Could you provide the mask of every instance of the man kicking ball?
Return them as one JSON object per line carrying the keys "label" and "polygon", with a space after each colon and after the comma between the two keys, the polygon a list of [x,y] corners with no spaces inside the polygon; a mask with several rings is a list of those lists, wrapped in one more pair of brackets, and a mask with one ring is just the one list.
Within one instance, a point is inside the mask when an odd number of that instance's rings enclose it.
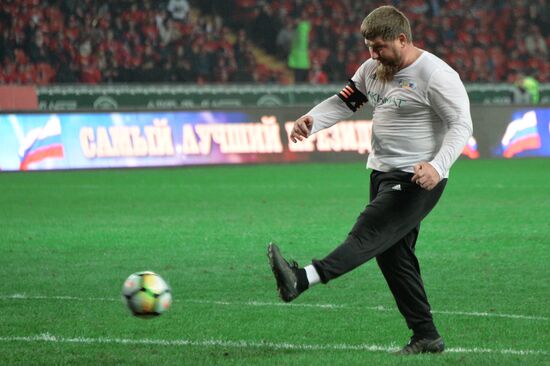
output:
{"label": "man kicking ball", "polygon": [[375,258],[383,274],[412,335],[408,344],[400,350],[399,354],[438,353],[444,351],[444,342],[434,323],[415,254],[415,246],[421,222],[434,207],[443,193],[451,166],[460,155],[472,132],[469,99],[459,75],[440,58],[413,45],[410,23],[403,13],[391,6],[382,6],[372,11],[362,22],[361,31],[371,55],[358,69],[340,93],[323,101],[295,122],[289,138],[295,143],[350,116],[368,101],[373,107],[372,150],[369,155],[367,166],[372,169],[370,183],[370,201],[343,242],[322,260],[316,260],[302,268],[295,263],[286,261],[275,243],[268,246],[268,256],[280,296],[284,302],[290,302],[317,283],[326,283]]}

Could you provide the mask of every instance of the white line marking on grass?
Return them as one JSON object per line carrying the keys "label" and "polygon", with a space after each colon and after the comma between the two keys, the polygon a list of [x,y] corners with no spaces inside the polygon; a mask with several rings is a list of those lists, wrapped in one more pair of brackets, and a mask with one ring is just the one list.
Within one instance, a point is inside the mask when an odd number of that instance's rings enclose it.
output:
{"label": "white line marking on grass", "polygon": [[538,316],[532,316],[512,314],[493,313],[481,312],[473,312],[451,311],[436,310],[431,313],[438,314],[459,315],[477,317],[495,317],[516,319],[533,320],[549,321],[550,318],[546,317]]}
{"label": "white line marking on grass", "polygon": [[[392,352],[399,348],[393,345],[389,346],[362,344],[305,344],[279,343],[264,341],[257,341],[239,340],[235,341],[215,339],[201,340],[188,340],[184,339],[174,340],[152,339],[95,338],[82,337],[68,338],[54,335],[47,333],[31,336],[8,336],[0,337],[0,342],[39,342],[62,343],[85,344],[106,344],[139,345],[178,346],[213,347],[238,348],[266,348],[282,350],[319,351],[359,351],[382,352]],[[458,347],[446,349],[446,353],[469,353],[492,354],[513,355],[526,356],[530,355],[541,356],[549,356],[550,352],[539,350],[493,349],[485,348],[469,348]]]}
{"label": "white line marking on grass", "polygon": [[[253,301],[241,302],[218,301],[210,300],[188,299],[180,300],[176,299],[175,302],[218,305],[227,306],[246,306],[269,307],[287,307],[310,308],[333,309],[348,309],[352,308],[386,312],[395,311],[397,309],[385,307],[381,305],[372,307],[344,304],[332,304],[282,303]],[[550,317],[514,314],[479,312],[450,311],[440,310],[432,310],[433,314],[453,315],[475,317],[490,317],[525,320],[550,321]],[[0,300],[58,300],[81,301],[122,301],[122,296],[120,299],[112,298],[105,298],[62,296],[29,295],[21,294],[14,294],[12,295],[0,295]]]}
{"label": "white line marking on grass", "polygon": [[[285,303],[257,302],[259,301],[237,302],[214,301],[206,300],[201,300],[189,299],[183,301],[189,303],[212,304],[218,305],[247,306],[257,306],[290,307],[322,308],[331,309],[355,308],[387,312],[392,311],[396,311],[396,309],[385,307],[381,305],[372,307],[357,306],[342,304],[318,304],[296,303],[289,304]],[[549,317],[499,313],[477,312],[450,311],[438,310],[433,310],[432,313],[437,314],[454,315],[478,317],[494,317],[516,319],[531,320],[550,321]]]}
{"label": "white line marking on grass", "polygon": [[89,297],[91,298],[68,296],[54,296],[36,295],[14,294],[12,295],[8,295],[0,296],[0,299],[9,299],[18,300],[16,299],[25,300],[61,300],[82,301],[121,301],[113,298],[95,298]]}

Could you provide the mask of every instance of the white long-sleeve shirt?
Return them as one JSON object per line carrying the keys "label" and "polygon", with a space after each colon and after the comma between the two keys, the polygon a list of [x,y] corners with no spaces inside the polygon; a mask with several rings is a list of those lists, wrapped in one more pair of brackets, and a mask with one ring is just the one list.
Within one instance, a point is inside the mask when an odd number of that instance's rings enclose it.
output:
{"label": "white long-sleeve shirt", "polygon": [[[398,71],[391,82],[380,81],[376,76],[377,61],[369,59],[360,66],[351,80],[374,108],[373,117],[372,150],[368,158],[367,167],[384,172],[396,170],[414,172],[414,165],[422,161],[427,161],[433,166],[442,178],[448,177],[450,167],[460,155],[472,132],[472,123],[468,95],[458,73],[438,57],[424,50],[419,58],[410,65]],[[339,121],[350,117],[354,113],[343,100],[336,95],[322,102],[306,114],[313,116],[312,134],[333,125]],[[349,86],[347,92],[345,88],[339,95],[344,96],[350,92]]]}

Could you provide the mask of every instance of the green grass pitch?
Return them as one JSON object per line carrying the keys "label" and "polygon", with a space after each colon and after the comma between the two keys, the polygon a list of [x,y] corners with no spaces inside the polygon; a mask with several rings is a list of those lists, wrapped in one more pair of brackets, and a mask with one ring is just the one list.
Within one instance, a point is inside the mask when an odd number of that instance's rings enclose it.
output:
{"label": "green grass pitch", "polygon": [[[327,253],[341,242],[368,200],[368,174],[363,163],[211,167],[0,174],[0,270],[2,281],[0,292],[0,365],[216,365],[550,365],[550,160],[526,159],[509,161],[460,161],[455,164],[443,199],[423,223],[417,250],[436,322],[449,348],[443,355],[395,356],[388,351],[406,343],[410,335],[374,260],[325,286],[317,286],[290,305],[279,302],[266,255],[267,242],[277,241],[284,254],[304,264]],[[172,285],[174,302],[170,312],[148,321],[132,317],[120,300],[122,283],[132,271],[155,270]]]}

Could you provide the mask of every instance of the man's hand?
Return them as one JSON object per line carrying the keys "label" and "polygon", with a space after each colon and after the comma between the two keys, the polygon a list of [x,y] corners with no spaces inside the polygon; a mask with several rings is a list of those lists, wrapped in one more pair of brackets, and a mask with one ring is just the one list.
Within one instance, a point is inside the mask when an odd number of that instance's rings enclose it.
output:
{"label": "man's hand", "polygon": [[311,130],[313,123],[313,117],[306,115],[301,117],[294,122],[294,125],[292,130],[290,136],[291,141],[295,143],[298,141],[302,141],[303,139],[308,137],[309,133]]}
{"label": "man's hand", "polygon": [[415,173],[411,179],[411,181],[417,184],[424,189],[431,190],[440,182],[441,178],[438,173],[432,165],[427,162],[420,162],[414,166],[414,173]]}

